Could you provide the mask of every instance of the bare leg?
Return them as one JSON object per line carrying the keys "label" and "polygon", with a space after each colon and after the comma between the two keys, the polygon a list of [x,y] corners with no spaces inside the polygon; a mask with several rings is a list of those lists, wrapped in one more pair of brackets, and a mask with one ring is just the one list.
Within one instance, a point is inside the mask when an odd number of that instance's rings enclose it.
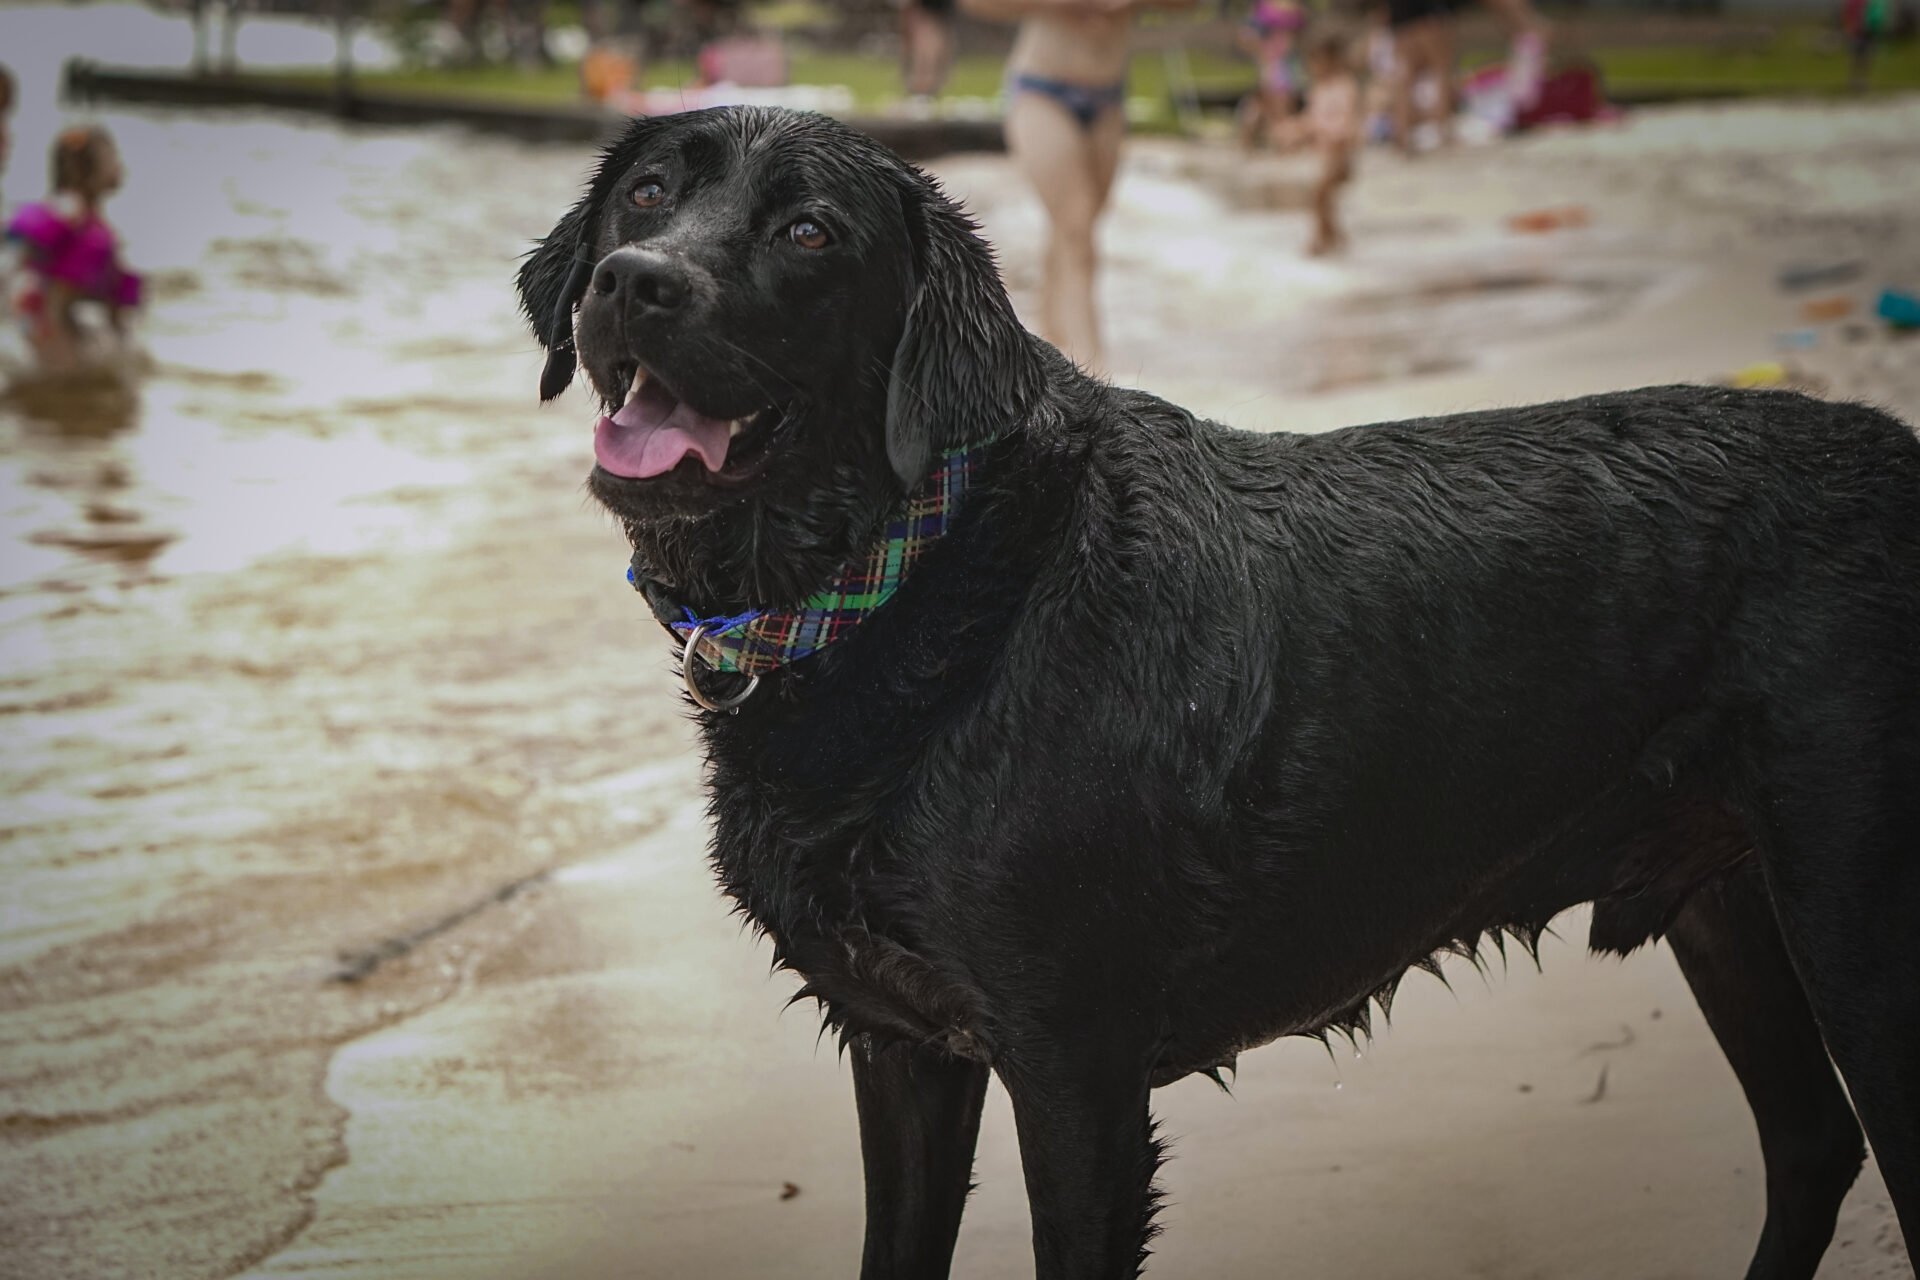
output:
{"label": "bare leg", "polygon": [[1255,100],[1258,104],[1255,120],[1258,128],[1258,138],[1248,137],[1249,148],[1259,140],[1272,148],[1285,149],[1293,145],[1290,129],[1295,113],[1290,95],[1271,92],[1263,88],[1257,91]]}
{"label": "bare leg", "polygon": [[1424,45],[1419,36],[1419,29],[1424,23],[1414,22],[1394,29],[1393,63],[1389,86],[1389,108],[1393,142],[1398,149],[1410,155],[1413,151],[1414,105],[1413,91],[1423,65]]}
{"label": "bare leg", "polygon": [[1432,65],[1438,88],[1437,100],[1433,108],[1442,146],[1451,146],[1455,140],[1454,125],[1457,106],[1457,89],[1455,77],[1457,58],[1455,21],[1450,14],[1431,19],[1430,45]]}
{"label": "bare leg", "polygon": [[75,295],[70,287],[57,281],[48,281],[44,289],[43,310],[29,330],[29,339],[42,368],[49,372],[68,372],[80,364],[80,341],[78,327],[74,314]]}
{"label": "bare leg", "polygon": [[1094,294],[1097,261],[1094,231],[1110,191],[1124,134],[1124,119],[1118,108],[1108,111],[1089,129],[1082,129],[1072,115],[1054,101],[1034,92],[1017,92],[1009,106],[1005,125],[1010,152],[1041,198],[1049,218],[1049,237],[1044,262],[1041,315],[1041,334],[1090,371],[1098,372],[1103,364]]}
{"label": "bare leg", "polygon": [[1315,218],[1315,233],[1308,249],[1309,255],[1318,256],[1335,251],[1345,244],[1345,236],[1339,225],[1337,204],[1340,188],[1350,179],[1351,163],[1347,149],[1343,146],[1334,145],[1321,147],[1322,167],[1313,192],[1313,206]]}
{"label": "bare leg", "polygon": [[[1453,142],[1455,36],[1452,18],[1448,16],[1420,18],[1395,30],[1396,61],[1392,89],[1392,112],[1395,142],[1402,150],[1412,152],[1414,126],[1426,119],[1437,119],[1443,145]],[[1412,97],[1418,80],[1427,72],[1433,73],[1439,90],[1437,102],[1431,110],[1417,109]]]}
{"label": "bare leg", "polygon": [[947,18],[929,12],[916,3],[909,3],[901,10],[901,17],[906,66],[904,79],[908,94],[930,96],[939,92],[948,73],[952,50],[951,28]]}
{"label": "bare leg", "polygon": [[1239,107],[1237,123],[1242,148],[1250,151],[1256,148],[1262,139],[1264,120],[1263,95],[1256,91],[1243,98]]}

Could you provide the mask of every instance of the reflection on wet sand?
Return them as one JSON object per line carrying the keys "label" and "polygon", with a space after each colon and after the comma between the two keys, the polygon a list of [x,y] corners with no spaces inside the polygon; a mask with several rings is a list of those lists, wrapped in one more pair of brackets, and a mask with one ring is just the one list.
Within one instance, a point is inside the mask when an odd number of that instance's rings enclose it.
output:
{"label": "reflection on wet sand", "polygon": [[[456,991],[469,958],[516,929],[530,906],[510,893],[605,834],[605,808],[569,799],[570,779],[610,772],[607,756],[672,732],[668,709],[649,719],[604,702],[626,670],[543,663],[598,612],[610,641],[632,623],[596,565],[620,563],[617,542],[579,503],[573,433],[532,409],[533,363],[504,283],[518,252],[572,188],[579,157],[427,134],[405,138],[256,122],[113,119],[132,173],[121,207],[129,259],[154,270],[156,298],[142,333],[152,365],[123,378],[12,379],[0,399],[0,777],[8,893],[0,914],[0,1127],[9,1191],[0,1221],[12,1275],[228,1275],[282,1245],[311,1215],[310,1193],[346,1153],[322,1080],[334,1047]],[[381,963],[357,984],[328,981],[342,964],[374,953]],[[468,194],[453,205],[433,193],[457,174]]]}
{"label": "reflection on wet sand", "polygon": [[133,428],[140,412],[139,387],[145,364],[131,359],[60,374],[16,377],[0,394],[0,453],[30,463],[26,483],[59,494],[72,508],[63,516],[51,510],[39,519],[54,518],[61,522],[33,529],[24,536],[29,545],[67,549],[94,561],[113,563],[127,573],[138,573],[177,534],[152,524],[145,513],[127,504],[128,472],[111,448],[113,438]]}

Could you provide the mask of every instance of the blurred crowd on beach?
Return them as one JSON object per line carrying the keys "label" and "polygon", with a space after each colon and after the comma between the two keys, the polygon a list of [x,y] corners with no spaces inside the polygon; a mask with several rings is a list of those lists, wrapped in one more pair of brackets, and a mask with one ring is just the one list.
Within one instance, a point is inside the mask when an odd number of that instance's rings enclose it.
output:
{"label": "blurred crowd on beach", "polygon": [[[503,91],[496,74],[573,79],[577,97],[612,112],[643,116],[738,102],[923,121],[958,116],[1003,119],[1006,148],[1045,206],[1050,226],[1037,328],[1090,369],[1104,367],[1094,296],[1096,227],[1109,198],[1124,134],[1143,125],[1236,140],[1247,152],[1297,152],[1312,173],[1305,201],[1313,216],[1306,254],[1338,253],[1349,243],[1339,207],[1367,146],[1389,146],[1410,157],[1553,125],[1581,125],[1617,118],[1602,72],[1580,36],[1562,37],[1592,18],[1586,9],[1543,15],[1530,0],[743,0],[162,0],[194,22],[196,73],[235,74],[237,31],[247,22],[292,15],[329,24],[338,34],[342,75],[349,73],[355,32],[376,31],[399,65],[421,75],[464,75],[475,89]],[[138,276],[118,263],[101,206],[121,178],[110,137],[73,134],[45,201],[9,211],[9,291],[41,364],[61,369],[110,346],[139,300]],[[1816,11],[1822,34],[1817,49],[1855,91],[1873,87],[1877,56],[1915,42],[1917,0],[1840,0]],[[1749,38],[1735,24],[1714,37],[1725,47]],[[1670,15],[1645,9],[1650,29]],[[981,60],[999,69],[982,85]]]}

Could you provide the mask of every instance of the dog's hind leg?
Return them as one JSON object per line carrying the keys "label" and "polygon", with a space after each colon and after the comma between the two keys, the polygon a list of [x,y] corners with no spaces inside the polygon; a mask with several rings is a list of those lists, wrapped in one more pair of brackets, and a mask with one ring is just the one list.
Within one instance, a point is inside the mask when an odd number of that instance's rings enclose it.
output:
{"label": "dog's hind leg", "polygon": [[1891,680],[1859,681],[1843,693],[1806,681],[1802,704],[1817,712],[1773,727],[1750,809],[1759,829],[1761,858],[1782,936],[1880,1168],[1910,1250],[1920,1246],[1920,650],[1880,651]]}
{"label": "dog's hind leg", "polygon": [[1784,945],[1756,865],[1749,860],[1695,891],[1667,930],[1667,938],[1707,1020],[1740,1081],[1755,1118],[1765,1163],[1767,1211],[1761,1238],[1746,1275],[1747,1280],[1811,1280],[1831,1239],[1839,1205],[1862,1165],[1864,1150],[1861,1129],[1833,1068],[1819,1030]]}
{"label": "dog's hind leg", "polygon": [[1133,1280],[1143,1267],[1156,1199],[1152,1181],[1162,1155],[1148,1110],[1149,1081],[1145,1063],[1126,1064],[1126,1054],[1094,1055],[1083,1044],[1068,1055],[1073,1061],[1039,1064],[1016,1059],[996,1064],[1013,1106],[1031,1215],[1037,1280]]}
{"label": "dog's hind leg", "polygon": [[878,1049],[867,1035],[853,1037],[851,1052],[865,1177],[866,1227],[861,1280],[943,1280],[947,1276],[965,1202],[971,1188],[971,1171],[988,1075],[987,1066],[902,1042]]}

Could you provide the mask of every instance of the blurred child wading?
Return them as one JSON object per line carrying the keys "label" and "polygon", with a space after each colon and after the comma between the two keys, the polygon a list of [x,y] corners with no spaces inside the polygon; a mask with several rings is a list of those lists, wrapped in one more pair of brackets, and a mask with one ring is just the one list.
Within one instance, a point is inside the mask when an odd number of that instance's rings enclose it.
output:
{"label": "blurred child wading", "polygon": [[[30,343],[44,371],[66,372],[114,354],[124,344],[126,315],[141,303],[141,278],[120,264],[116,236],[101,214],[103,200],[120,186],[123,174],[119,153],[109,133],[93,125],[64,130],[55,140],[51,160],[51,194],[45,201],[21,205],[7,226],[7,236],[24,249],[24,281],[13,302],[26,324]],[[81,312],[84,303],[103,307],[111,337],[84,322]]]}

